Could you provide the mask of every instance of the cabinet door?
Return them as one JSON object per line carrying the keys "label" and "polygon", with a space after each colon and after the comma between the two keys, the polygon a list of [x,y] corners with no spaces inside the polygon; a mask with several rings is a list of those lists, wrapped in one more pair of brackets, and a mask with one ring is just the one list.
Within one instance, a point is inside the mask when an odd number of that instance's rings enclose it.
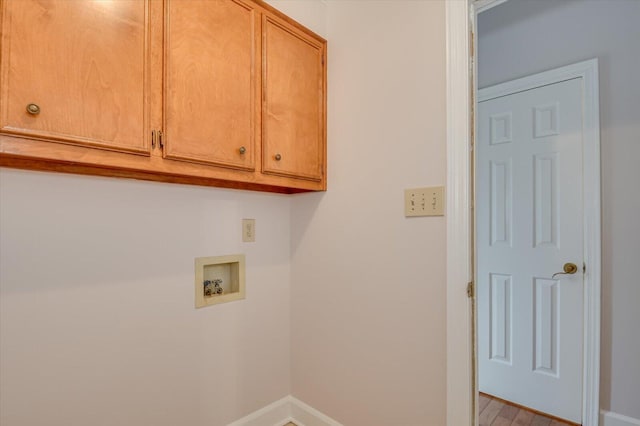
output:
{"label": "cabinet door", "polygon": [[257,77],[256,45],[259,40],[257,14],[252,5],[236,0],[204,0],[182,1],[168,0],[167,12],[165,95],[165,158],[189,161],[247,170],[254,170],[257,107],[256,102]]}
{"label": "cabinet door", "polygon": [[35,0],[3,0],[2,5],[2,31],[0,101],[0,132],[58,141],[69,144],[91,146],[127,152],[148,153],[150,142],[145,136],[148,122],[147,105],[148,36],[149,32],[148,2],[136,0],[101,1]]}
{"label": "cabinet door", "polygon": [[322,180],[324,171],[325,143],[325,98],[324,43],[281,21],[265,16],[263,22],[263,55],[264,59],[263,82],[263,172],[268,173],[318,181]]}

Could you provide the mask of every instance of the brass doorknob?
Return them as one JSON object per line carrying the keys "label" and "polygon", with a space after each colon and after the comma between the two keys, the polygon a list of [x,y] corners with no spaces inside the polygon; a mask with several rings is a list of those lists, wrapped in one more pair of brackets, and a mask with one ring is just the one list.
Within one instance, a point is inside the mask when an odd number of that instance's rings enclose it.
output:
{"label": "brass doorknob", "polygon": [[280,155],[279,153],[275,155],[275,159],[276,161],[280,161],[282,158],[281,153]]}
{"label": "brass doorknob", "polygon": [[242,145],[239,149],[239,153],[241,154],[245,154],[246,152],[246,148],[243,146]]}
{"label": "brass doorknob", "polygon": [[40,113],[40,107],[36,104],[31,103],[27,105],[26,109],[29,114],[36,115]]}
{"label": "brass doorknob", "polygon": [[577,265],[573,263],[565,263],[563,266],[563,272],[559,272],[552,275],[552,279],[554,279],[557,275],[561,275],[566,274],[571,275],[576,273],[578,269]]}

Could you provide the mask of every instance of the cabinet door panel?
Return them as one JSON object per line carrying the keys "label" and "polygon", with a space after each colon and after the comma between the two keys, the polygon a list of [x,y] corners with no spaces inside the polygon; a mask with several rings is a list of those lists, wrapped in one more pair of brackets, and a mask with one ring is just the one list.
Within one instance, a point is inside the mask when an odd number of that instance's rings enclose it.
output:
{"label": "cabinet door panel", "polygon": [[255,169],[256,111],[256,26],[256,11],[248,4],[233,0],[196,0],[185,2],[172,0],[168,2],[167,9],[165,107],[166,158],[251,170]]}
{"label": "cabinet door panel", "polygon": [[[2,71],[0,89],[0,132],[55,140],[66,143],[99,147],[114,150],[143,153],[149,153],[149,140],[145,137],[147,126],[147,84],[149,23],[148,18],[148,2],[136,0],[102,1],[38,0],[4,0],[2,4]],[[27,104],[38,104],[39,114],[29,114]]]}
{"label": "cabinet door panel", "polygon": [[264,100],[262,116],[263,124],[263,172],[268,173],[314,180],[322,180],[325,148],[324,133],[324,67],[323,63],[324,45],[294,29],[266,16],[263,22],[263,51],[264,59],[263,82]]}

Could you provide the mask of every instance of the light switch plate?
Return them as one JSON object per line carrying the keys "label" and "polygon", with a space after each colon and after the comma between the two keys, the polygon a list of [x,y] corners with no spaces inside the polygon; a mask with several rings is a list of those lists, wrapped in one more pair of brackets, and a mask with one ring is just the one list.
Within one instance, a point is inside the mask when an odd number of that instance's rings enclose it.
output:
{"label": "light switch plate", "polygon": [[408,189],[405,190],[405,217],[428,216],[444,216],[444,186],[438,186],[436,187],[428,187]]}
{"label": "light switch plate", "polygon": [[255,242],[255,219],[242,219],[242,242]]}

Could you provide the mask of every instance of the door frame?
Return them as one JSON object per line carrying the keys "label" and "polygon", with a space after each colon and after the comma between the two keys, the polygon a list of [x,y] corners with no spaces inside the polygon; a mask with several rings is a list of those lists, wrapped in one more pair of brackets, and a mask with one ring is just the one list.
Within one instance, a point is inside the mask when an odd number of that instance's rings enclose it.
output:
{"label": "door frame", "polygon": [[583,174],[583,210],[584,232],[583,257],[586,267],[583,279],[583,304],[584,308],[583,329],[583,362],[582,411],[583,425],[598,425],[595,423],[586,421],[594,403],[598,415],[598,409],[600,334],[600,254],[601,250],[600,229],[600,172],[599,151],[600,145],[599,134],[598,67],[598,59],[589,60],[558,68],[477,90],[477,103],[491,99],[578,78],[581,80],[583,100],[583,131],[582,146],[584,151],[582,164]]}
{"label": "door frame", "polygon": [[[473,223],[474,181],[473,147],[477,77],[477,67],[473,45],[477,46],[476,24],[478,14],[508,0],[449,0],[445,2],[446,11],[447,123],[447,318],[447,426],[476,425],[478,420],[477,399],[477,372],[475,322],[475,291],[472,286],[468,297],[469,283],[473,283],[475,254]],[[583,145],[584,233],[586,271],[584,278],[583,389],[582,425],[587,426],[598,426],[599,418],[601,248],[599,99],[598,84],[598,62],[594,59],[499,85],[483,92],[483,99],[494,91],[506,90],[517,91],[574,78],[582,78],[584,99]]]}

